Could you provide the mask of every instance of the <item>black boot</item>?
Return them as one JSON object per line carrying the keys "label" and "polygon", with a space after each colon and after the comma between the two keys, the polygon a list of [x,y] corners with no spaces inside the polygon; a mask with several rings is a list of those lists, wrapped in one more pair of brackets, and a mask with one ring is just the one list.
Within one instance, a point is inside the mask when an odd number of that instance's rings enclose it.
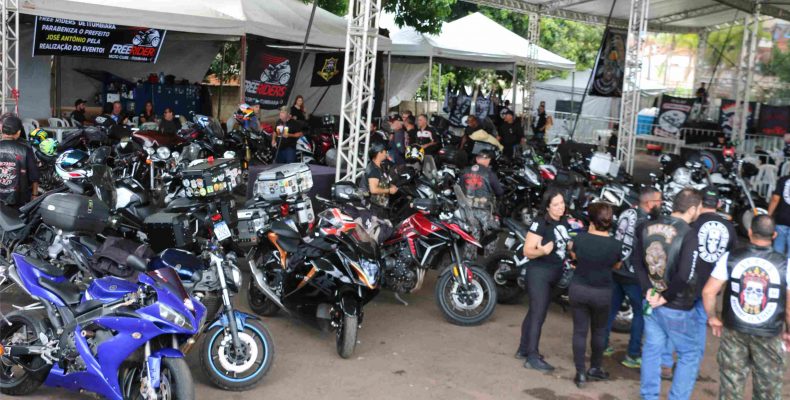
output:
{"label": "black boot", "polygon": [[555,368],[546,362],[542,359],[538,357],[528,357],[524,365],[525,368],[533,369],[544,372],[549,372],[554,370]]}
{"label": "black boot", "polygon": [[577,387],[581,389],[586,385],[587,381],[585,373],[577,371],[573,380]]}
{"label": "black boot", "polygon": [[601,367],[594,367],[596,368],[591,368],[587,370],[586,374],[590,381],[601,381],[608,380],[610,376],[608,372],[604,371]]}

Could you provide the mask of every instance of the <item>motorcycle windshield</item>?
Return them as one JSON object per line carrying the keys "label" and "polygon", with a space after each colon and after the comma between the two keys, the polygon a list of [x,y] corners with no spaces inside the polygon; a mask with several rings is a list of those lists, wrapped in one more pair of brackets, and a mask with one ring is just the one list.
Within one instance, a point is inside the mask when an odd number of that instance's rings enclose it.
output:
{"label": "motorcycle windshield", "polygon": [[375,257],[376,253],[376,248],[377,244],[375,240],[358,224],[357,224],[356,228],[350,232],[350,237],[354,243],[354,244],[361,252],[363,254],[368,257]]}
{"label": "motorcycle windshield", "polygon": [[112,148],[108,146],[101,146],[92,152],[89,158],[89,163],[92,165],[103,165],[107,164],[107,161],[111,154]]}
{"label": "motorcycle windshield", "polygon": [[99,199],[109,207],[114,209],[116,202],[116,194],[114,182],[110,168],[105,165],[94,165],[92,168],[92,174],[90,180]]}
{"label": "motorcycle windshield", "polygon": [[160,285],[168,291],[172,293],[181,300],[185,300],[189,299],[189,295],[183,285],[181,280],[178,275],[177,271],[170,267],[166,267],[145,273],[150,277],[159,285]]}

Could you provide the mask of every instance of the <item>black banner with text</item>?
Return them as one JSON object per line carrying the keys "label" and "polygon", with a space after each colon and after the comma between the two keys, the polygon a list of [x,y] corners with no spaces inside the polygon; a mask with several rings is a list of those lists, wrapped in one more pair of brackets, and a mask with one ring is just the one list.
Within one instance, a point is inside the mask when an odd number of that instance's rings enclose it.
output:
{"label": "black banner with text", "polygon": [[311,87],[328,86],[334,86],[342,83],[344,62],[344,53],[317,53],[315,56],[315,60],[311,77]]}
{"label": "black banner with text", "polygon": [[140,62],[155,62],[165,38],[166,30],[143,27],[134,27],[118,25],[38,16],[35,23],[33,56],[40,56],[47,55],[89,57]]}
{"label": "black banner with text", "polygon": [[260,102],[262,109],[276,109],[287,104],[290,93],[294,85],[297,65],[299,58],[299,53],[268,47],[268,41],[264,38],[251,35],[247,35],[247,44],[248,50],[246,59],[245,88],[244,94],[246,103],[255,100]]}
{"label": "black banner with text", "polygon": [[685,98],[663,95],[661,99],[658,116],[656,121],[656,125],[653,130],[654,135],[666,137],[678,137],[681,128],[687,120],[691,112],[695,99],[693,98]]}

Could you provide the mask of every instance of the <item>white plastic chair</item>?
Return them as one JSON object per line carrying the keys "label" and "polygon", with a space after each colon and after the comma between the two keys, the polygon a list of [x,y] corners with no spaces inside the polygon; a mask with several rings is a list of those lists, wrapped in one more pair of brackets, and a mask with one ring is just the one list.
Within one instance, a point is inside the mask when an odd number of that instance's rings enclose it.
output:
{"label": "white plastic chair", "polygon": [[67,124],[62,119],[58,118],[48,118],[48,122],[50,127],[57,128],[67,127]]}
{"label": "white plastic chair", "polygon": [[29,135],[30,133],[31,132],[36,129],[35,126],[29,123],[27,123],[23,122],[23,126],[25,133]]}
{"label": "white plastic chair", "polygon": [[32,125],[35,128],[39,128],[40,126],[39,122],[35,119],[29,118],[24,118],[23,120],[22,118],[23,125],[26,124]]}
{"label": "white plastic chair", "polygon": [[778,169],[775,165],[766,164],[760,166],[758,173],[753,179],[752,185],[755,189],[763,198],[768,199],[776,186]]}
{"label": "white plastic chair", "polygon": [[81,128],[82,126],[83,125],[76,120],[77,119],[71,118],[70,121],[72,127],[74,127]]}

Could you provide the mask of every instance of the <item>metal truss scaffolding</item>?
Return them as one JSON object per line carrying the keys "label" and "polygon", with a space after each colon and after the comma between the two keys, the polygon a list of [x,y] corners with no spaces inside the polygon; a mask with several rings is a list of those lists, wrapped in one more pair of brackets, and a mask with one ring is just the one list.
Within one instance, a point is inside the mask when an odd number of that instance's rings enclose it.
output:
{"label": "metal truss scaffolding", "polygon": [[[536,62],[538,55],[538,46],[540,35],[540,15],[536,13],[530,13],[528,19],[528,24],[527,39],[529,42],[528,57],[529,61],[526,65],[525,78],[526,84],[523,89],[523,97],[522,101],[523,107],[523,114],[527,123],[524,125],[525,131],[532,123],[531,119],[534,101],[534,85],[537,75],[537,69]],[[512,89],[515,91],[515,87]]]}
{"label": "metal truss scaffolding", "polygon": [[647,34],[647,17],[649,0],[631,0],[630,14],[625,59],[625,72],[621,102],[620,119],[617,150],[617,157],[623,164],[629,173],[633,173],[636,136],[637,114],[639,110],[639,87],[641,75],[641,49]]}
{"label": "metal truss scaffolding", "polygon": [[740,59],[735,88],[736,92],[736,97],[735,125],[733,128],[733,138],[738,144],[739,148],[744,143],[749,113],[749,103],[755,65],[755,55],[760,19],[761,1],[757,0],[755,6],[753,15],[751,17],[747,16],[743,21],[744,26],[743,40],[741,50]]}
{"label": "metal truss scaffolding", "polygon": [[[378,42],[378,31],[381,0],[349,0],[347,20],[348,20],[344,66],[344,72],[341,101],[338,152],[338,163],[336,169],[336,181],[350,180],[355,181],[358,175],[362,174],[366,166],[370,138],[369,125],[366,121],[371,121],[375,80],[376,55]],[[360,155],[360,144],[363,151]]]}
{"label": "metal truss scaffolding", "polygon": [[18,43],[19,23],[18,0],[2,0],[1,19],[2,26],[0,30],[2,51],[0,53],[0,66],[2,70],[0,93],[0,114],[12,111],[16,112],[16,102],[18,91],[18,71],[19,49]]}

